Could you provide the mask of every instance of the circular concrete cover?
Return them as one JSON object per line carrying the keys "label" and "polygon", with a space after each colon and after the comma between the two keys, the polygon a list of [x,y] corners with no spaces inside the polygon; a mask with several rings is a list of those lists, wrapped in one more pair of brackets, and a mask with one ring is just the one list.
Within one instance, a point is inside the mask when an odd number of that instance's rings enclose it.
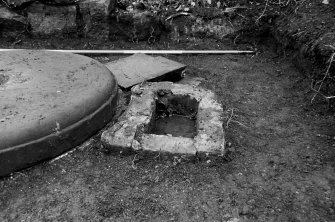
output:
{"label": "circular concrete cover", "polygon": [[111,72],[102,64],[90,58],[74,54],[40,51],[25,51],[3,52],[0,55],[0,177],[17,170],[25,168],[44,160],[54,157],[79,144],[102,128],[114,116],[117,100],[117,83]]}

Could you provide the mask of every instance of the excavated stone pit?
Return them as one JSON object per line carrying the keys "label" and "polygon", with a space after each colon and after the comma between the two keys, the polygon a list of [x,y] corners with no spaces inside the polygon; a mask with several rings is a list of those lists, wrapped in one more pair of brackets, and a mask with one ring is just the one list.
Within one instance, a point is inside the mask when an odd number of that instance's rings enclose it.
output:
{"label": "excavated stone pit", "polygon": [[133,151],[143,151],[189,155],[205,154],[206,156],[211,154],[218,155],[223,154],[225,145],[224,132],[222,121],[222,116],[223,110],[221,104],[216,101],[214,92],[196,86],[179,84],[174,84],[170,82],[161,82],[157,83],[148,83],[144,85],[138,85],[132,88],[132,94],[130,103],[128,108],[120,118],[118,122],[105,131],[103,133],[101,138],[104,145],[114,152],[126,153]]}

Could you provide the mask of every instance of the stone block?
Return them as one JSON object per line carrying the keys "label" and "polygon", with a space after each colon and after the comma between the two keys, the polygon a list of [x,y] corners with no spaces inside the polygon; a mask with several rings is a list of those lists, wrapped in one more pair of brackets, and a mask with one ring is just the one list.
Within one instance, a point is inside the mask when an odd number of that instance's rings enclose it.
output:
{"label": "stone block", "polygon": [[[173,84],[172,82],[161,82],[157,83],[147,83],[143,85],[138,85],[132,88],[132,93],[131,102],[127,110],[116,124],[103,132],[101,138],[103,144],[113,152],[123,152],[127,150],[164,153],[169,154],[191,155],[212,156],[218,157],[223,155],[225,150],[225,142],[222,115],[223,112],[222,105],[216,101],[215,94],[211,91],[192,85]],[[192,101],[197,100],[197,114],[196,123],[197,127],[195,136],[191,138],[177,135],[172,136],[171,134],[158,135],[151,130],[152,122],[156,119],[157,111],[157,104],[158,98],[166,97],[187,98]],[[182,104],[181,99],[179,105],[187,105],[187,100]],[[161,92],[169,92],[163,95]],[[178,100],[173,100],[174,104]]]}
{"label": "stone block", "polygon": [[79,13],[81,17],[81,26],[83,34],[90,36],[95,36],[99,35],[99,37],[107,39],[109,34],[108,15],[114,10],[115,6],[116,0],[83,0],[78,3],[78,7]]}
{"label": "stone block", "polygon": [[76,15],[77,14],[76,10],[76,6],[54,6],[46,5],[39,3],[34,3],[26,8],[29,24],[30,22],[32,34],[45,36],[59,34],[64,34],[75,33],[77,32]]}
{"label": "stone block", "polygon": [[109,28],[110,26],[109,36],[111,40],[118,40],[120,39],[134,42],[141,41],[147,41],[150,43],[154,42],[160,36],[161,32],[161,25],[160,18],[155,14],[148,11],[141,11],[135,10],[130,12],[126,11],[122,11],[110,17]]}

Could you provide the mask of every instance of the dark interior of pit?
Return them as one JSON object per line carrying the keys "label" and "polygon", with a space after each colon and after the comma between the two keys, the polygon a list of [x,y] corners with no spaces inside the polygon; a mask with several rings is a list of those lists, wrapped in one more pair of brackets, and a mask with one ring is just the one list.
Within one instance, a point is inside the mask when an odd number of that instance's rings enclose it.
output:
{"label": "dark interior of pit", "polygon": [[154,117],[150,125],[148,133],[159,135],[170,135],[176,137],[183,137],[194,138],[196,134],[196,117],[199,103],[196,99],[192,98],[188,95],[174,95],[171,91],[165,90],[160,90],[157,92],[156,107],[154,114]]}

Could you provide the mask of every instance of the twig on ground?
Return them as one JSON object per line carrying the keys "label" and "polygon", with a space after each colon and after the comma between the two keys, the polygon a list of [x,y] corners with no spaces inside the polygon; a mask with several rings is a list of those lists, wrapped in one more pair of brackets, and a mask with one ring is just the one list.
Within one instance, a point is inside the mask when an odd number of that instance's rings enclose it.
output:
{"label": "twig on ground", "polygon": [[155,30],[153,26],[151,26],[151,29],[150,36],[147,41],[148,41],[149,44],[151,44],[155,42],[155,35],[154,37]]}
{"label": "twig on ground", "polygon": [[323,97],[328,103],[330,101],[328,100],[335,99],[335,96],[327,96],[313,88],[313,86],[311,86],[311,90],[315,92],[315,93],[311,101],[312,104],[314,100],[317,95],[319,95]]}
{"label": "twig on ground", "polygon": [[136,158],[138,154],[135,154],[134,158],[133,158],[131,167],[135,170],[137,169],[135,161],[137,161],[137,159]]}
{"label": "twig on ground", "polygon": [[297,11],[301,5],[306,1],[304,0],[302,0],[299,5],[295,8],[294,12],[295,12],[296,15],[297,13]]}
{"label": "twig on ground", "polygon": [[231,120],[231,122],[234,122],[246,128],[248,128],[246,125],[240,122],[235,120]]}
{"label": "twig on ground", "polygon": [[224,13],[230,13],[235,11],[239,9],[248,9],[248,7],[244,6],[236,6],[232,7],[229,7],[225,8]]}
{"label": "twig on ground", "polygon": [[[334,62],[335,54],[335,47],[331,45],[326,45],[332,48],[334,52],[331,55],[328,61],[329,65],[328,66],[325,74],[322,80],[320,81],[318,89],[314,89],[313,85],[312,83],[311,88],[315,93],[311,100],[311,102],[312,104],[314,100],[317,95],[321,95],[323,97],[328,101],[328,100],[333,99],[335,98],[335,96],[327,96],[320,92],[321,89],[323,85],[325,80],[329,77],[329,72],[333,62]],[[317,82],[316,84],[318,84]]]}
{"label": "twig on ground", "polygon": [[331,49],[335,51],[335,46],[331,45],[326,45],[326,46],[331,48]]}
{"label": "twig on ground", "polygon": [[1,1],[7,8],[11,8],[7,3],[5,0],[1,0]]}
{"label": "twig on ground", "polygon": [[[288,6],[291,2],[291,0],[289,0],[286,2],[286,6]],[[295,4],[297,4],[297,0],[294,0]]]}
{"label": "twig on ground", "polygon": [[234,113],[234,109],[232,108],[227,110],[227,111],[231,110],[231,112],[230,116],[227,121],[226,124],[226,129],[228,129],[230,123],[233,122],[234,122],[246,128],[248,128],[246,125],[236,120],[233,120],[234,116],[235,116]]}
{"label": "twig on ground", "polygon": [[50,160],[47,162],[50,164],[54,162],[67,156],[76,150],[76,148],[73,149],[65,153]]}
{"label": "twig on ground", "polygon": [[[313,88],[313,86],[311,86],[311,90],[315,92],[316,93],[313,97],[312,99],[314,99],[316,95],[320,95],[321,96],[326,100],[329,101],[327,100],[334,99],[335,97],[335,96],[327,96]],[[313,102],[312,100],[311,103]]]}
{"label": "twig on ground", "polygon": [[240,35],[239,33],[234,39],[233,43],[235,44],[233,45],[236,45],[236,41]]}
{"label": "twig on ground", "polygon": [[158,155],[154,157],[155,160],[161,156],[161,150],[160,148]]}
{"label": "twig on ground", "polygon": [[292,37],[299,36],[305,32],[306,31],[301,31],[299,32],[298,32],[292,35]]}
{"label": "twig on ground", "polygon": [[229,126],[230,121],[232,120],[233,116],[234,109],[232,107],[231,112],[231,114],[229,118],[226,123],[226,128],[230,127]]}
{"label": "twig on ground", "polygon": [[171,19],[176,17],[184,15],[182,16],[189,16],[190,14],[191,13],[184,12],[180,12],[169,16],[164,20],[167,21]]}
{"label": "twig on ground", "polygon": [[[291,2],[291,0],[287,0],[286,2],[281,0],[278,0],[278,2],[270,2],[273,4],[281,6],[279,7],[284,7],[288,6]],[[295,1],[296,3],[296,0]]]}
{"label": "twig on ground", "polygon": [[228,17],[228,21],[233,29],[235,28],[230,19]]}
{"label": "twig on ground", "polygon": [[258,24],[259,24],[260,19],[263,17],[264,17],[264,15],[268,6],[268,4],[269,0],[266,0],[266,3],[264,9],[259,17],[257,18],[255,23]]}
{"label": "twig on ground", "polygon": [[173,161],[173,165],[175,166],[179,164],[179,162],[180,164],[182,160],[183,159],[177,156],[174,156]]}
{"label": "twig on ground", "polygon": [[21,172],[16,172],[16,174],[23,175],[21,176],[28,177],[27,175]]}
{"label": "twig on ground", "polygon": [[246,16],[242,15],[243,14],[236,13],[237,15],[245,19],[246,19]]}
{"label": "twig on ground", "polygon": [[330,96],[326,97],[327,100],[334,99],[335,99],[335,96]]}

